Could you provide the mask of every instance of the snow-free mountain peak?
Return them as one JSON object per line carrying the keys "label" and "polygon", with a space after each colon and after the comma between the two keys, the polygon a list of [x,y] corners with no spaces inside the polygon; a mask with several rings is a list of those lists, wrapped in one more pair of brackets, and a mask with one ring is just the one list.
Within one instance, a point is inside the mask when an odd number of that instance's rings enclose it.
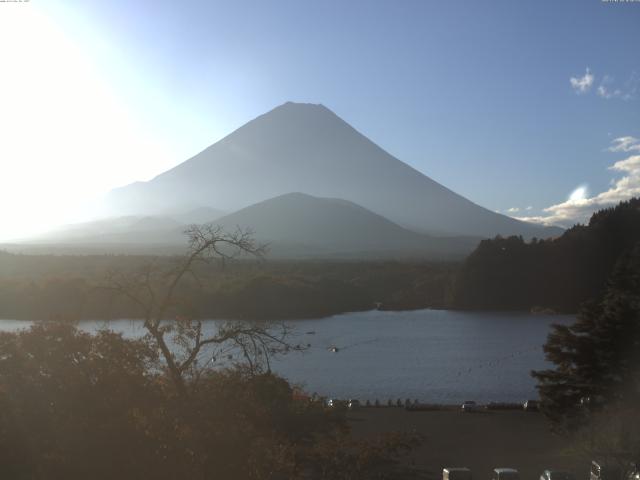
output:
{"label": "snow-free mountain peak", "polygon": [[558,233],[543,227],[518,221],[483,208],[455,193],[389,154],[322,105],[288,102],[254,119],[190,159],[147,182],[141,182],[111,191],[109,201],[116,214],[158,214],[181,207],[207,206],[231,212],[289,192],[299,192],[320,197],[339,198],[353,202],[406,228],[437,235],[464,235],[492,237],[498,234],[546,237]]}

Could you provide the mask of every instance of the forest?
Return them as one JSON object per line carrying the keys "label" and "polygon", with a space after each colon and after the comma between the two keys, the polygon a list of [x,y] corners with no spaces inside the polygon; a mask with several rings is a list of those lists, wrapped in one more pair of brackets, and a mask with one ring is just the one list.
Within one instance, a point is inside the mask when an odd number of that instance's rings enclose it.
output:
{"label": "forest", "polygon": [[[200,263],[195,269],[197,274],[184,279],[180,287],[184,307],[193,318],[261,319],[287,319],[319,317],[350,311],[364,311],[376,308],[394,310],[446,307],[451,301],[454,278],[458,265],[453,263],[357,262],[293,262],[269,260],[268,256],[261,260],[247,258],[229,262]],[[138,318],[141,312],[127,298],[113,295],[108,278],[115,274],[133,274],[149,268],[156,270],[171,268],[180,257],[107,255],[85,256],[23,255],[0,252],[0,319],[61,320]]]}
{"label": "forest", "polygon": [[480,310],[540,310],[575,313],[583,302],[600,297],[618,259],[633,248],[640,240],[640,198],[635,198],[611,208],[601,210],[593,214],[587,225],[575,225],[558,238],[545,240],[533,239],[528,243],[521,237],[496,238],[482,241],[475,251],[464,262],[456,278],[453,301],[453,308]]}

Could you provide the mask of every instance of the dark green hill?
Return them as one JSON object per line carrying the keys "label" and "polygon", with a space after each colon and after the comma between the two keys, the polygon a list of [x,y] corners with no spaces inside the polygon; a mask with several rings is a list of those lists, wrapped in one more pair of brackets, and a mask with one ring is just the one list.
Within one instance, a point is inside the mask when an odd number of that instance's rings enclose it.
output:
{"label": "dark green hill", "polygon": [[497,238],[490,240],[484,240],[465,262],[456,282],[454,301],[455,307],[470,309],[530,309],[539,307],[574,313],[582,302],[600,296],[616,261],[640,241],[640,198],[635,198],[610,208],[599,211],[592,216],[588,225],[576,225],[557,239],[524,241],[521,237]]}

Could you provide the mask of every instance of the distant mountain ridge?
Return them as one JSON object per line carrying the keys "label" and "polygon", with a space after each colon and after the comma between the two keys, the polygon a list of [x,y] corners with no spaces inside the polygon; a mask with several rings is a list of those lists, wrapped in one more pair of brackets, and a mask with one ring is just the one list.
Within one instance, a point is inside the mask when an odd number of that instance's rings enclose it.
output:
{"label": "distant mountain ridge", "polygon": [[498,234],[545,237],[557,235],[561,230],[527,223],[490,211],[469,201],[392,156],[365,137],[324,106],[289,102],[251,121],[190,159],[147,182],[138,182],[112,191],[108,196],[108,203],[116,214],[163,214],[168,210],[182,207],[205,206],[232,212],[290,192],[299,192],[318,197],[344,199],[355,203],[405,228],[437,235],[492,237]]}
{"label": "distant mountain ridge", "polygon": [[320,198],[301,193],[289,193],[252,205],[215,221],[229,231],[237,227],[250,227],[258,241],[269,243],[270,255],[288,257],[298,256],[335,257],[416,257],[446,259],[463,258],[475,247],[481,238],[471,237],[443,238],[431,237],[408,230],[356,204],[342,199]]}
{"label": "distant mountain ridge", "polygon": [[139,216],[131,215],[61,226],[56,229],[31,239],[26,243],[73,244],[149,244],[155,243],[168,244],[184,243],[184,236],[180,233],[186,228],[183,223],[169,217],[151,216]]}
{"label": "distant mountain ridge", "polygon": [[183,232],[189,223],[213,223],[232,231],[238,228],[250,229],[257,242],[268,244],[269,258],[344,258],[357,259],[390,258],[421,258],[437,260],[450,260],[461,259],[473,250],[482,238],[476,237],[433,237],[406,229],[356,204],[342,199],[320,198],[301,193],[288,193],[250,206],[220,218],[205,218],[218,212],[214,210],[204,209],[182,215],[181,220],[196,218],[201,221],[180,223],[174,218],[126,216],[66,226],[34,240],[29,245],[57,247],[74,246],[79,251],[100,251],[105,253],[138,252],[145,245],[170,253],[178,253],[185,248],[186,238]]}

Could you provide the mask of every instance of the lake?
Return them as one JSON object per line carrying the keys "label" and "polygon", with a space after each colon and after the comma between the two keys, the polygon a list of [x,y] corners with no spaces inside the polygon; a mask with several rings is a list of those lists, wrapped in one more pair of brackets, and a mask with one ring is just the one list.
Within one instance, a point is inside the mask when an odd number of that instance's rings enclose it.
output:
{"label": "lake", "polygon": [[[459,403],[465,400],[515,402],[538,397],[529,371],[548,367],[542,348],[552,323],[571,323],[575,317],[563,315],[540,315],[523,313],[467,312],[440,310],[419,310],[399,312],[373,311],[341,314],[325,318],[288,322],[294,329],[294,343],[311,344],[307,351],[291,353],[275,360],[272,365],[273,369],[294,383],[303,385],[306,391],[337,398],[357,398],[361,400],[416,399],[425,402]],[[140,321],[118,320],[107,323],[110,328],[132,338],[144,333]],[[24,327],[29,323],[9,320],[0,320],[0,330],[13,330]],[[83,329],[91,331],[104,326],[106,322],[86,321],[80,324]],[[208,328],[215,328],[216,321],[208,321]]]}

